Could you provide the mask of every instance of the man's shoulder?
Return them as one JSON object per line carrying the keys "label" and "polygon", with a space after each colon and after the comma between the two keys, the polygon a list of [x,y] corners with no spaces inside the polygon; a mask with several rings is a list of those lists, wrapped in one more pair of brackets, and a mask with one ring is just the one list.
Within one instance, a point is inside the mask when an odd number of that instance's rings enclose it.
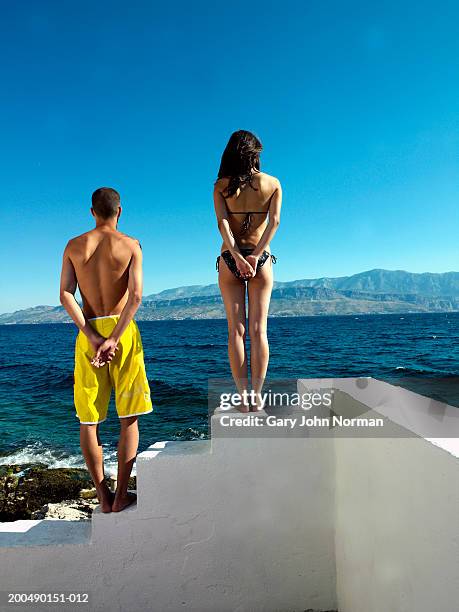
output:
{"label": "man's shoulder", "polygon": [[84,233],[74,237],[69,240],[68,241],[66,247],[67,250],[74,250],[74,249],[79,247],[84,243],[86,242],[89,236],[90,232],[90,231]]}
{"label": "man's shoulder", "polygon": [[121,240],[127,245],[133,249],[140,247],[140,241],[136,238],[122,232],[117,232],[120,239]]}

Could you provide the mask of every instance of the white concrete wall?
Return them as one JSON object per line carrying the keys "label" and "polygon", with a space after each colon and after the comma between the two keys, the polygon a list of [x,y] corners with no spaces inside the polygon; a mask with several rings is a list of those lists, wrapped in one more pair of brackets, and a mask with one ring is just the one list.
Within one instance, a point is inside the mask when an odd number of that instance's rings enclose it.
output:
{"label": "white concrete wall", "polygon": [[[299,392],[311,387],[335,389],[333,409],[339,414],[350,415],[358,403],[359,408],[373,407],[359,417],[384,416],[393,437],[388,438],[364,437],[359,430],[335,431],[337,597],[340,612],[451,612],[459,607],[459,439],[444,436],[457,434],[459,409],[376,380],[334,379],[336,380],[299,381]],[[431,437],[427,440],[419,437],[420,433]]]}
{"label": "white concrete wall", "polygon": [[[400,411],[412,426],[417,424],[419,412],[438,420],[438,411],[424,410],[426,401],[413,393],[408,402],[403,391],[383,383],[338,379],[330,381],[299,381],[299,389],[334,387],[334,410],[362,412],[369,406],[378,412],[391,414],[394,438],[369,439],[336,432],[332,439],[326,431],[323,437],[245,438],[221,438],[217,417],[212,417],[213,440],[156,444],[138,457],[137,470],[139,500],[137,506],[117,515],[94,514],[90,544],[84,524],[73,524],[66,538],[62,536],[62,523],[33,521],[3,524],[0,535],[0,589],[13,591],[90,592],[90,612],[169,612],[186,611],[288,612],[338,609],[348,612],[453,612],[459,599],[458,536],[459,499],[458,466],[451,438],[441,447],[445,431],[438,429],[437,446],[419,437],[407,438],[396,418]],[[454,418],[449,406],[443,412]]]}
{"label": "white concrete wall", "polygon": [[336,557],[338,578],[337,589],[340,612],[451,612],[458,609],[459,595],[459,475],[457,460],[447,453],[419,438],[395,439],[336,439],[337,514],[336,519]]}
{"label": "white concrete wall", "polygon": [[77,589],[89,590],[91,599],[91,611],[174,612],[178,610],[220,612],[331,610],[336,608],[334,544],[334,484],[332,444],[330,440],[279,439],[215,439],[211,442],[201,441],[158,444],[137,458],[138,508],[111,515],[94,514],[91,545],[3,548],[1,566],[3,588],[69,591]]}

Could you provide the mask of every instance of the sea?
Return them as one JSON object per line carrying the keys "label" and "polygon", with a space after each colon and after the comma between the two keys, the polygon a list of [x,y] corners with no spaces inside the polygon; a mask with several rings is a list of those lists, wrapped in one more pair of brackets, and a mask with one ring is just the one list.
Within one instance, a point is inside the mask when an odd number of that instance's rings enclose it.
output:
{"label": "sea", "polygon": [[[405,314],[294,317],[269,319],[270,362],[268,377],[284,379],[370,376],[409,388],[459,407],[459,313]],[[84,467],[79,445],[79,425],[73,404],[73,364],[76,329],[72,324],[0,325],[0,464],[44,463],[51,467]],[[155,411],[140,418],[140,452],[156,441],[202,439],[208,438],[208,380],[229,377],[225,320],[139,321],[144,347],[146,367]],[[113,399],[107,420],[99,426],[108,474],[115,472],[116,448],[119,426]]]}

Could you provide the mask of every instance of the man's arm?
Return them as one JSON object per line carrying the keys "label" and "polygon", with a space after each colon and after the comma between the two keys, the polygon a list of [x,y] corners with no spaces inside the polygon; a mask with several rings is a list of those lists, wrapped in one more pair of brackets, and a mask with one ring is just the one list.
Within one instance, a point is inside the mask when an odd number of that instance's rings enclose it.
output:
{"label": "man's arm", "polygon": [[77,280],[75,270],[69,255],[70,248],[68,244],[65,250],[64,250],[60,283],[60,301],[69,315],[77,326],[87,337],[96,352],[100,344],[105,340],[92,327],[85,316],[75,298],[75,294],[77,286]]}
{"label": "man's arm", "polygon": [[123,333],[133,318],[141,303],[142,299],[143,283],[142,260],[142,253],[140,245],[136,240],[129,266],[128,287],[129,296],[116,325],[111,334],[99,347],[92,362],[96,366],[104,365],[107,361],[111,361],[118,347],[118,343]]}

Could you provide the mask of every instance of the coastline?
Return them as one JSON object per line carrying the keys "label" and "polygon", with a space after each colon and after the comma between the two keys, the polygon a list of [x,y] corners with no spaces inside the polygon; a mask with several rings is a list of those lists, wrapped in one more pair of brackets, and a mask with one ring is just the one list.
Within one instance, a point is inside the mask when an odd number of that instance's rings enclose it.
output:
{"label": "coastline", "polygon": [[[423,272],[419,273],[375,268],[347,276],[281,281],[275,280],[271,297],[270,317],[292,317],[330,315],[357,316],[376,314],[450,313],[459,312],[459,273],[454,271],[437,273]],[[145,294],[136,316],[137,321],[212,320],[225,319],[225,314],[220,292],[217,283],[205,285],[194,285],[171,288],[152,294]],[[60,322],[71,322],[61,305],[51,306],[42,304],[0,314],[0,324]]]}
{"label": "coastline", "polygon": [[[312,318],[319,319],[329,317],[336,318],[340,317],[353,318],[380,316],[399,316],[401,317],[415,315],[454,315],[459,313],[459,307],[458,309],[436,310],[397,310],[383,311],[377,310],[373,311],[325,312],[286,314],[273,312],[269,312],[268,319],[293,319]],[[152,317],[136,316],[135,320],[139,322],[162,322],[166,323],[170,322],[193,321],[227,321],[223,312],[217,316],[206,316],[206,313],[201,313],[201,316],[165,317]],[[10,327],[24,325],[73,325],[72,320],[64,315],[62,319],[50,320],[14,320],[7,322],[2,322],[1,318],[14,315],[15,313],[0,314],[0,327]]]}

